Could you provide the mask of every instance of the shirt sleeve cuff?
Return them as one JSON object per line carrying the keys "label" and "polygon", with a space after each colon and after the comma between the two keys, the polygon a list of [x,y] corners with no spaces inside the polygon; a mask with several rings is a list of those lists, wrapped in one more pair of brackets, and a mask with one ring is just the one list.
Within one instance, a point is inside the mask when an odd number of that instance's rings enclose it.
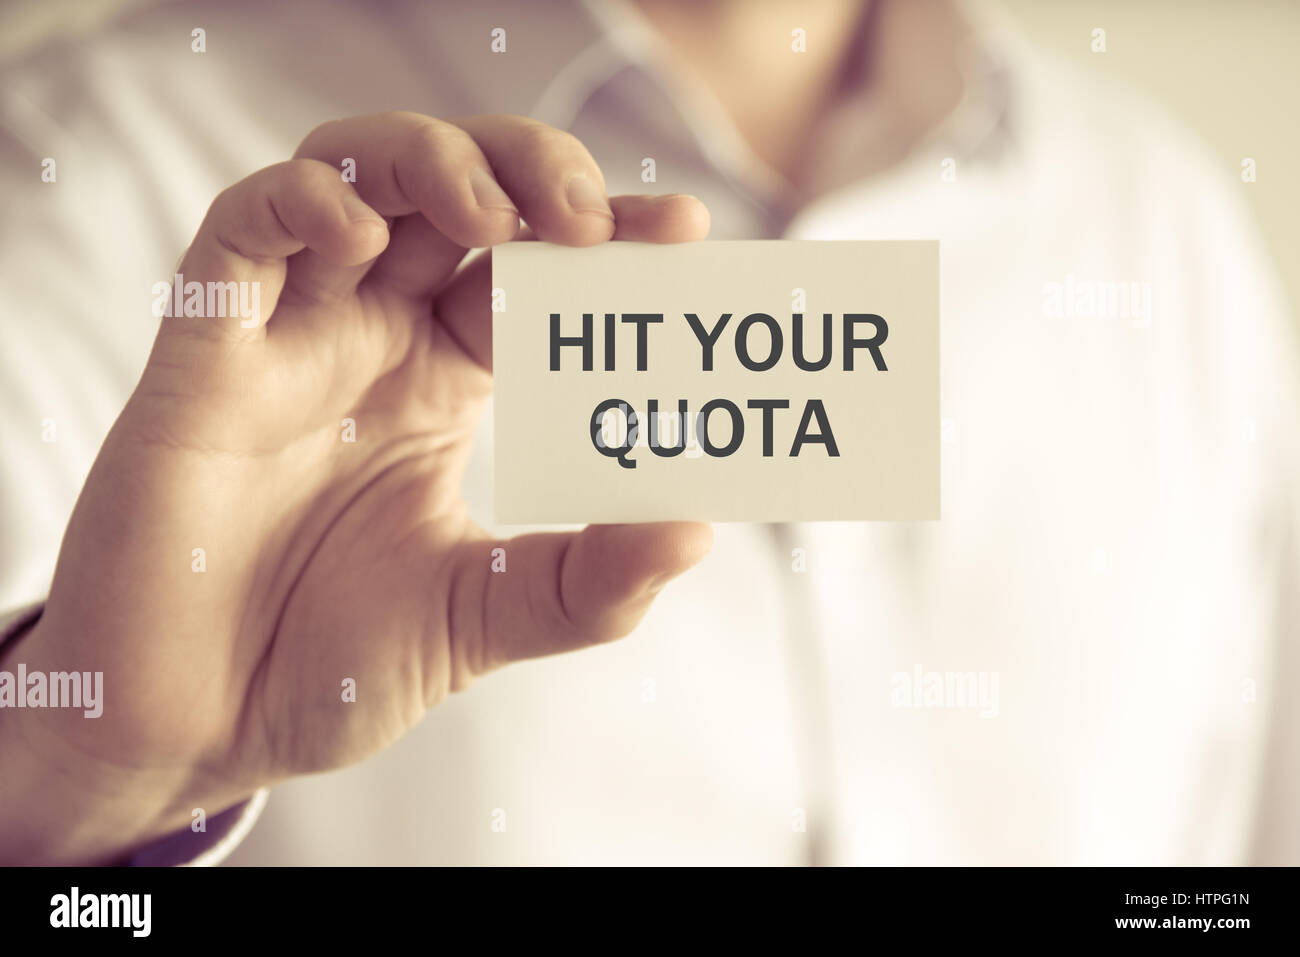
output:
{"label": "shirt sleeve cuff", "polygon": [[[214,866],[226,859],[253,828],[268,799],[269,791],[262,788],[246,801],[225,810],[208,820],[204,831],[196,832],[188,828],[167,835],[137,850],[123,862],[127,866]],[[40,617],[44,606],[43,602],[0,614],[0,646],[27,629]]]}
{"label": "shirt sleeve cuff", "polygon": [[209,819],[206,831],[194,832],[188,828],[170,834],[138,850],[123,863],[127,866],[167,867],[176,866],[215,866],[225,860],[251,831],[266,804],[269,794],[268,789],[261,789],[245,802],[230,808]]}
{"label": "shirt sleeve cuff", "polygon": [[25,630],[41,617],[45,605],[42,601],[13,610],[0,612],[0,646],[4,645],[14,636]]}

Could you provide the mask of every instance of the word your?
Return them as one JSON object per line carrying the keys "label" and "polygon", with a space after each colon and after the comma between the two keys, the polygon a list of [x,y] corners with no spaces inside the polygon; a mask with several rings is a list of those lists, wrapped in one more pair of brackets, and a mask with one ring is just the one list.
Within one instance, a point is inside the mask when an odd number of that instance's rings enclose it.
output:
{"label": "word your", "polygon": [[151,894],[96,894],[81,895],[78,887],[73,886],[69,894],[55,894],[50,901],[52,907],[50,926],[56,928],[131,928],[134,937],[148,937],[151,932]]}
{"label": "word your", "polygon": [[28,672],[25,664],[19,664],[17,674],[0,670],[0,708],[83,708],[85,718],[100,718],[103,709],[102,692],[103,672],[53,672],[48,674],[38,671]]}
{"label": "word your", "polygon": [[174,274],[172,284],[162,280],[152,285],[153,304],[152,313],[157,318],[189,317],[194,318],[240,318],[240,326],[247,329],[258,325],[260,318],[260,283],[244,281],[185,282],[183,274]]}
{"label": "word your", "polygon": [[979,708],[982,719],[996,717],[999,712],[998,696],[999,672],[949,672],[924,671],[918,663],[910,672],[896,672],[891,677],[891,706],[898,708]]}

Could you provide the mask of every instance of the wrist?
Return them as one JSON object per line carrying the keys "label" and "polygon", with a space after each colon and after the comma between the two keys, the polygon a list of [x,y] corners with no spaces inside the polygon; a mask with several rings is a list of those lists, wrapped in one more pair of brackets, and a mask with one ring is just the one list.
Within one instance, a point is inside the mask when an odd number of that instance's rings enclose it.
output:
{"label": "wrist", "polygon": [[[122,768],[104,761],[96,751],[100,734],[112,734],[115,728],[87,715],[95,711],[5,706],[0,713],[0,865],[90,865],[119,863],[138,847],[189,824],[189,810],[179,806],[179,796],[189,792],[190,776],[172,769]],[[15,683],[20,673],[35,674],[41,661],[42,621],[38,621],[0,647],[0,670],[12,675]],[[90,722],[88,729],[74,727],[72,722]],[[27,689],[12,686],[16,694],[26,695]]]}

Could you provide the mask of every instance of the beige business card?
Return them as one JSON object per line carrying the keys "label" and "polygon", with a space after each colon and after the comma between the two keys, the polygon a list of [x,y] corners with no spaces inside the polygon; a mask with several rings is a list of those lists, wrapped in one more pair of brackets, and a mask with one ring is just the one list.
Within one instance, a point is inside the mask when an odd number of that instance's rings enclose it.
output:
{"label": "beige business card", "polygon": [[501,524],[602,523],[672,520],[739,521],[907,520],[939,518],[939,383],[938,360],[939,250],[937,241],[730,241],[667,245],[614,242],[581,250],[537,242],[513,243],[493,249],[495,473],[495,520]]}

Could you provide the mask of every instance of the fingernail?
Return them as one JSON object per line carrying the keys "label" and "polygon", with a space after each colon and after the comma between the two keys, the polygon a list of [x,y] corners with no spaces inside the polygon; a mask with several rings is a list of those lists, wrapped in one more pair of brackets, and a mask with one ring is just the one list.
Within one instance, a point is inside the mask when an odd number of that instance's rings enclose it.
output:
{"label": "fingernail", "polygon": [[376,221],[384,225],[383,217],[369,206],[355,193],[350,191],[343,194],[343,208],[350,221],[355,222]]}
{"label": "fingernail", "polygon": [[566,197],[570,206],[575,212],[600,214],[614,220],[614,215],[602,188],[584,173],[571,177],[566,186]]}
{"label": "fingernail", "polygon": [[509,197],[489,172],[480,168],[476,168],[471,171],[469,178],[472,192],[479,207],[486,209],[503,209],[518,212]]}

